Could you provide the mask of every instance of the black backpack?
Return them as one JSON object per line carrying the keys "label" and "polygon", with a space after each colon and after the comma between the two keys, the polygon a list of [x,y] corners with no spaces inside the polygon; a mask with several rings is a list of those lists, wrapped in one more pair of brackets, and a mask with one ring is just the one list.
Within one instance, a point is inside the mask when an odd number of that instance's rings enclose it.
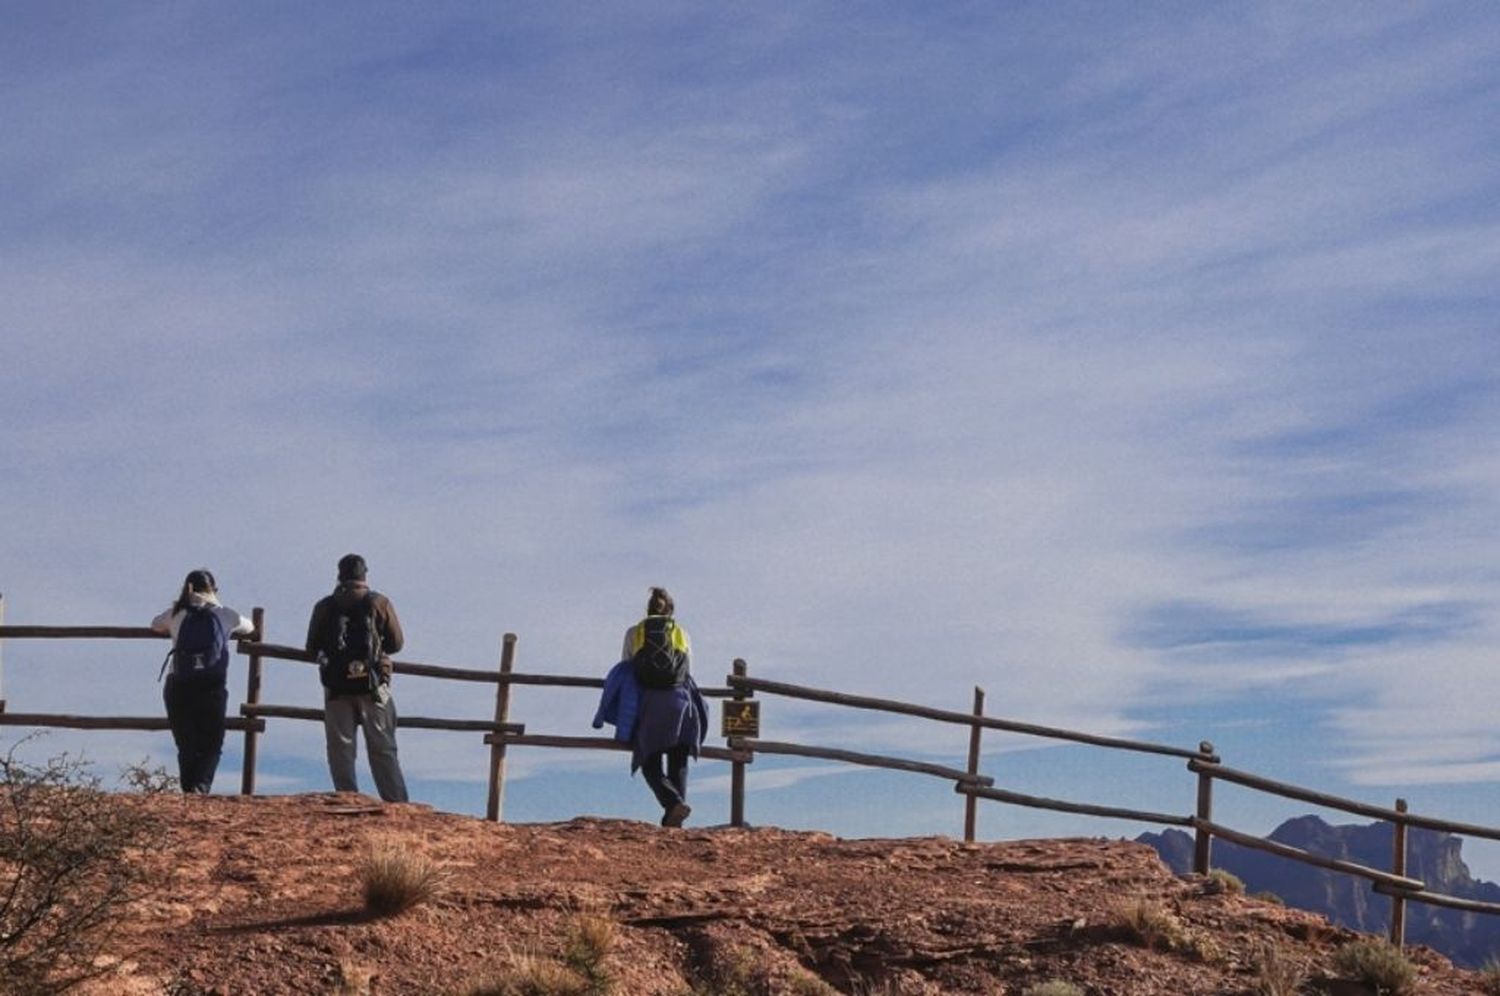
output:
{"label": "black backpack", "polygon": [[373,691],[378,685],[381,654],[381,639],[375,616],[373,594],[366,594],[360,601],[346,608],[335,605],[325,637],[324,660],[320,666],[320,678],[323,685],[336,694],[363,694]]}
{"label": "black backpack", "polygon": [[683,684],[688,673],[687,654],[673,646],[676,625],[671,617],[652,615],[642,620],[637,628],[641,644],[631,658],[633,672],[638,683],[645,688],[661,689],[672,688]]}
{"label": "black backpack", "polygon": [[229,640],[225,625],[210,605],[187,606],[172,646],[162,664],[163,674],[171,663],[171,675],[174,681],[205,685],[226,684],[229,659]]}

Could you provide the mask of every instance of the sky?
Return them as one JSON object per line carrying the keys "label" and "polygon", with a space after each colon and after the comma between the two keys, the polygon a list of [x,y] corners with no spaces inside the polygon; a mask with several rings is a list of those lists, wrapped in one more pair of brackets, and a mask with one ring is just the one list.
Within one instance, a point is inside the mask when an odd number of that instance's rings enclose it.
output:
{"label": "sky", "polygon": [[[1500,311],[1500,9],[1488,2],[1260,4],[931,3],[807,4],[335,2],[1,4],[0,61],[0,587],[9,624],[143,625],[172,600],[187,569],[209,566],[228,605],[265,608],[269,641],[297,644],[343,553],[359,551],[406,624],[409,660],[490,669],[513,631],[519,671],[602,676],[654,584],[672,590],[704,685],[744,658],[752,675],[965,711],[979,685],[992,715],[1188,747],[1211,740],[1229,765],[1368,802],[1500,827],[1500,744],[1489,687],[1500,628]],[[960,832],[962,801],[936,780],[764,757],[751,768],[749,819],[858,836]],[[8,640],[3,649],[4,697],[11,712],[158,713],[160,645]],[[989,735],[984,765],[1001,786],[1059,798],[1189,813],[1195,782],[1179,763]],[[506,812],[513,819],[655,818],[649,794],[616,754],[514,749]],[[961,763],[964,729],[768,698],[766,738]],[[407,733],[401,753],[415,797],[448,810],[482,812],[487,751],[475,735]],[[261,741],[261,782],[266,791],[326,791],[320,729],[283,719]],[[173,761],[166,734],[53,732],[40,743],[109,764]],[[521,688],[511,717],[536,733],[590,735],[591,694]],[[986,805],[981,835],[1127,835],[1149,828]],[[489,691],[405,677],[395,691],[404,714],[490,717]],[[1225,823],[1260,833],[1307,807],[1224,788],[1216,800]],[[727,769],[710,761],[694,769],[695,823],[727,820]],[[317,704],[311,669],[271,664],[264,702]],[[1500,879],[1500,850],[1469,841],[1470,865]],[[232,736],[217,788],[236,790],[240,748]]]}

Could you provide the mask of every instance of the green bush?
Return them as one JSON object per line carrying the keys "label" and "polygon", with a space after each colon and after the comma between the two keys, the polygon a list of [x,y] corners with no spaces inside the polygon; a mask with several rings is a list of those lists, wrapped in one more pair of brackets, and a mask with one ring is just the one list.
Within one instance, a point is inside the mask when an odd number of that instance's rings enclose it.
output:
{"label": "green bush", "polygon": [[1404,956],[1400,949],[1383,940],[1367,938],[1345,944],[1334,954],[1334,968],[1341,974],[1373,986],[1379,993],[1398,996],[1411,992],[1416,978],[1415,968]]}

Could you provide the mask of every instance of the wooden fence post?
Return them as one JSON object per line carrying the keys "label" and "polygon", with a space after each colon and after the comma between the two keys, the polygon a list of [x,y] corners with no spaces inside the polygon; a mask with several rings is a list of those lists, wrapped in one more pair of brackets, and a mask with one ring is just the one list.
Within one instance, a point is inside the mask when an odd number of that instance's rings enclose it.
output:
{"label": "wooden fence post", "polygon": [[[1398,819],[1393,822],[1394,837],[1392,873],[1398,876],[1406,877],[1407,863],[1407,824],[1403,819]],[[1390,942],[1398,948],[1404,945],[1404,933],[1406,906],[1405,896],[1394,893],[1391,897]],[[1396,813],[1405,814],[1408,810],[1407,800],[1398,798],[1395,803]]]}
{"label": "wooden fence post", "polygon": [[[967,772],[971,775],[978,775],[981,752],[981,742],[982,726],[977,722],[971,725],[970,733]],[[974,842],[976,835],[977,813],[977,797],[971,793],[965,795],[964,840],[968,842]],[[980,686],[975,686],[973,696],[973,713],[976,719],[982,717],[984,712],[985,692]]]}
{"label": "wooden fence post", "polygon": [[[503,804],[506,752],[506,745],[498,739],[502,735],[498,729],[491,732],[495,739],[491,747],[488,800],[486,814],[486,820],[497,822],[501,820]],[[499,669],[500,680],[497,685],[494,719],[496,724],[507,723],[509,719],[511,688],[509,677],[512,673],[517,636],[508,632],[504,634]]]}
{"label": "wooden fence post", "polygon": [[[744,809],[745,779],[745,763],[740,760],[733,760],[731,764],[731,801],[730,824],[736,828],[745,826]],[[732,664],[733,676],[742,678],[747,676],[748,666],[744,660],[736,658]],[[750,696],[737,684],[732,693],[732,700],[743,701]]]}
{"label": "wooden fence post", "polygon": [[[1212,823],[1212,800],[1213,774],[1208,770],[1199,770],[1198,779],[1196,816],[1203,823]],[[1210,869],[1211,857],[1211,833],[1201,825],[1195,829],[1194,872],[1205,876]],[[1205,763],[1216,763],[1213,743],[1203,740],[1199,746],[1199,751]]]}
{"label": "wooden fence post", "polygon": [[[244,735],[241,795],[254,795],[258,748],[258,732],[252,728],[247,728]],[[259,652],[249,655],[246,705],[256,705],[260,703],[263,663]],[[253,630],[249,638],[256,644],[263,644],[265,635],[264,608],[255,606],[252,611]]]}

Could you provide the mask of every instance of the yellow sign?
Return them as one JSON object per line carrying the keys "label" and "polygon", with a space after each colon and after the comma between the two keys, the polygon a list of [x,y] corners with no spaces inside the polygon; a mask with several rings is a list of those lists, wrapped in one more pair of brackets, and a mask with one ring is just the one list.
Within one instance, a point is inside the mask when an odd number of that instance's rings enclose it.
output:
{"label": "yellow sign", "polygon": [[725,699],[722,703],[722,728],[721,735],[725,737],[745,737],[754,738],[760,736],[760,702],[752,700],[737,701]]}

